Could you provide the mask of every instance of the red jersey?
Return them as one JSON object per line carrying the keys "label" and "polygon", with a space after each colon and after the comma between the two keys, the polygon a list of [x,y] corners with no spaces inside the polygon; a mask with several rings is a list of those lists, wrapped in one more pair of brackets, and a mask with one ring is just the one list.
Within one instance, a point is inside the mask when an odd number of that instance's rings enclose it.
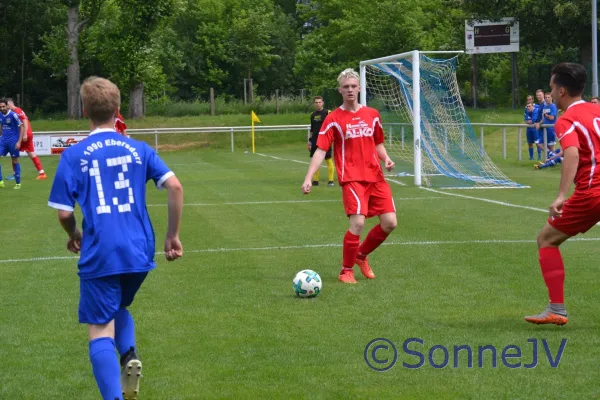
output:
{"label": "red jersey", "polygon": [[555,125],[555,131],[563,151],[569,147],[576,146],[579,150],[579,162],[575,179],[575,187],[577,191],[588,190],[600,191],[600,166],[596,164],[600,161],[600,107],[596,104],[588,103],[582,100],[574,103],[570,106],[558,120]]}
{"label": "red jersey", "polygon": [[384,175],[375,146],[384,142],[384,135],[378,111],[370,107],[362,106],[355,112],[347,111],[341,107],[328,114],[324,121],[317,140],[317,146],[326,152],[334,143],[334,157],[340,185],[351,181],[370,182],[376,182],[384,180]]}
{"label": "red jersey", "polygon": [[127,127],[121,114],[119,112],[115,119],[115,124],[114,128],[116,132],[123,135],[124,134]]}
{"label": "red jersey", "polygon": [[23,110],[18,107],[16,107],[15,106],[14,111],[18,116],[21,121],[21,122],[28,121],[28,126],[27,135],[28,137],[32,137],[33,133],[32,134],[32,129],[31,124]]}

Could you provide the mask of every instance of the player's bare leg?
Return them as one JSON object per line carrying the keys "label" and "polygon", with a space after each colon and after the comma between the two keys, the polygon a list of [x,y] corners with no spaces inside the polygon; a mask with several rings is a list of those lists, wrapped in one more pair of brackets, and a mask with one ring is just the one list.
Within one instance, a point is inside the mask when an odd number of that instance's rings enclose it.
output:
{"label": "player's bare leg", "polygon": [[360,242],[360,236],[364,227],[365,219],[365,215],[349,215],[349,228],[344,237],[343,248],[343,258],[342,269],[339,276],[339,280],[344,283],[348,283],[352,284],[356,283],[354,275],[353,266],[354,266]]}
{"label": "player's bare leg", "polygon": [[367,256],[378,247],[397,226],[397,220],[396,213],[392,212],[393,213],[386,213],[379,216],[380,224],[374,227],[369,233],[361,245],[357,256],[356,263],[360,268],[363,275],[369,279],[374,279],[375,275],[369,265]]}
{"label": "player's bare leg", "polygon": [[47,179],[47,175],[46,175],[44,170],[43,169],[41,162],[35,152],[27,152],[28,157],[30,158],[38,172],[38,177],[37,175],[36,180],[43,180]]}
{"label": "player's bare leg", "polygon": [[547,222],[540,232],[537,238],[540,257],[539,260],[544,280],[548,289],[550,303],[545,310],[538,314],[525,317],[525,321],[536,324],[547,324],[564,325],[568,322],[568,318],[564,303],[564,264],[558,246],[571,237],[553,227]]}

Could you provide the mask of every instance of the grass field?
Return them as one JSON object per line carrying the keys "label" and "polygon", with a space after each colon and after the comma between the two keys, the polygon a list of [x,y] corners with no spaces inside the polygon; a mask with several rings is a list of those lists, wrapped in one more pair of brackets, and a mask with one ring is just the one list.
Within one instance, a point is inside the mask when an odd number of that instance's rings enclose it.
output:
{"label": "grass field", "polygon": [[[598,228],[562,247],[567,270],[566,292],[570,321],[565,327],[528,325],[521,317],[544,309],[547,296],[537,261],[535,238],[547,215],[544,211],[556,192],[560,169],[534,171],[529,161],[517,161],[515,152],[505,161],[501,156],[501,136],[495,131],[486,138],[486,149],[508,176],[532,189],[460,191],[432,191],[411,187],[409,178],[396,178],[409,186],[392,185],[399,222],[398,228],[370,258],[377,279],[350,286],[338,283],[342,237],[347,228],[339,187],[317,186],[309,196],[301,196],[300,189],[308,160],[303,137],[285,140],[267,136],[257,143],[257,154],[192,146],[160,153],[184,184],[186,205],[181,235],[185,253],[182,259],[169,264],[158,253],[156,270],[150,274],[131,309],[135,319],[139,352],[145,366],[140,399],[262,398],[267,399],[309,398],[314,399],[583,399],[600,397],[597,348],[600,344],[597,293]],[[77,324],[78,283],[75,259],[65,250],[65,237],[52,210],[46,206],[51,181],[35,181],[31,161],[23,159],[23,189],[13,192],[11,182],[0,193],[0,203],[7,212],[3,219],[3,254],[0,258],[0,399],[99,399],[88,358],[86,328]],[[387,338],[398,347],[398,363],[385,373],[369,369],[365,360],[365,346],[375,338]],[[316,270],[324,280],[323,291],[316,299],[298,299],[293,296],[292,279],[297,271],[308,268]],[[166,225],[166,195],[149,187],[148,206],[157,236],[157,251],[161,251]],[[449,349],[449,365],[435,369],[428,359],[428,351],[437,344]],[[425,345],[411,344],[410,349],[424,354],[424,366],[415,370],[402,365],[419,363],[419,358],[402,350],[404,340],[419,337]],[[502,350],[510,344],[522,348],[522,358],[507,360],[522,367],[511,369],[502,364]],[[567,340],[558,368],[551,367],[541,340],[545,339],[554,359],[563,339]],[[473,368],[468,368],[465,352],[461,352],[455,369],[453,348],[464,344],[473,348]],[[493,345],[497,349],[495,369],[489,351],[484,352],[482,368],[478,364],[478,346]],[[52,177],[58,158],[46,157],[43,164]],[[536,368],[523,367],[534,362],[532,339],[538,339]],[[438,347],[432,361],[443,365],[444,353]],[[376,354],[380,360],[391,355],[383,349]],[[367,230],[377,222],[369,219]]]}

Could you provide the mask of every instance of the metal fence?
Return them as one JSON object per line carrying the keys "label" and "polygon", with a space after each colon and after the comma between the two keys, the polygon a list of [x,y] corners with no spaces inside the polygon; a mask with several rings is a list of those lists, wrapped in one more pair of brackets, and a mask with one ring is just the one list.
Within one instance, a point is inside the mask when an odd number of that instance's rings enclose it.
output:
{"label": "metal fence", "polygon": [[[177,133],[205,133],[230,134],[231,152],[235,151],[234,137],[236,133],[248,133],[252,131],[252,126],[236,126],[232,127],[205,127],[171,128],[127,129],[129,135],[154,135],[154,147],[158,152],[159,146],[159,136]],[[518,160],[522,160],[523,140],[523,134],[530,125],[521,124],[470,123],[475,131],[479,128],[479,135],[481,151],[484,152],[485,135],[484,128],[502,128],[502,148],[503,158],[507,160],[507,142],[513,137],[507,133],[507,128],[518,128],[516,133]],[[407,142],[412,141],[412,123],[385,123],[383,126],[390,144],[394,138],[400,141],[402,146],[413,146]],[[305,131],[308,139],[310,136],[310,125],[262,125],[253,127],[255,132],[292,131]],[[35,136],[51,136],[82,135],[89,134],[88,130],[79,130],[75,131],[43,131],[35,132]],[[544,129],[544,160],[547,153],[547,128],[551,128],[555,125],[541,125]],[[438,125],[458,125],[441,123]],[[469,124],[458,124],[465,126]]]}
{"label": "metal fence", "polygon": [[[476,133],[479,126],[479,132],[480,146],[482,154],[486,151],[484,149],[485,137],[484,130],[486,127],[491,128],[502,128],[502,148],[503,158],[507,160],[507,147],[508,139],[507,128],[518,128],[516,133],[518,160],[522,161],[523,139],[523,132],[532,127],[531,125],[523,124],[509,124],[487,123],[440,123],[432,125],[449,126],[464,126],[471,125]],[[406,142],[407,136],[412,139],[412,135],[407,135],[407,130],[412,130],[413,126],[409,123],[388,123],[383,125],[388,128],[386,132],[388,137],[389,143],[391,146],[393,138],[398,137],[397,129],[401,130],[400,131],[399,139],[403,148],[406,146]],[[542,124],[543,132],[543,156],[545,161],[547,157],[548,146],[547,133],[547,128],[553,128],[554,124]],[[465,135],[463,130],[463,136],[462,141],[464,152],[464,145]]]}

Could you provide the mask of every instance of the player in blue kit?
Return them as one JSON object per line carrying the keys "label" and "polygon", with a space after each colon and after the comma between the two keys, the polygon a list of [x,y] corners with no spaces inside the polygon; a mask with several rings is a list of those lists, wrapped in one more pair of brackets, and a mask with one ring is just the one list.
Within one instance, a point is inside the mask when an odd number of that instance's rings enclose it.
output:
{"label": "player in blue kit", "polygon": [[550,150],[548,151],[547,156],[547,161],[534,166],[535,169],[542,169],[555,166],[555,165],[560,164],[561,164],[564,158],[564,154],[562,150],[560,148],[558,149],[553,150],[555,151]]}
{"label": "player in blue kit", "polygon": [[[21,171],[19,162],[21,142],[26,133],[24,127],[17,114],[9,109],[7,99],[3,98],[0,101],[0,127],[1,131],[0,144],[0,156],[10,155],[12,159],[15,181],[14,189],[21,189],[21,184],[20,173]],[[4,182],[2,176],[2,170],[0,164],[0,188],[4,188]]]}
{"label": "player in blue kit", "polygon": [[533,98],[530,96],[528,96],[528,102],[525,109],[524,118],[524,122],[529,125],[526,131],[526,136],[529,149],[529,160],[534,160],[534,151],[533,147],[536,146],[538,151],[538,160],[542,159],[541,158],[541,149],[539,145],[539,138],[537,129],[535,127],[535,123],[537,116],[536,114],[538,111],[535,104],[533,102]]}
{"label": "player in blue kit", "polygon": [[[137,399],[142,365],[137,355],[133,318],[127,309],[150,270],[154,269],[155,240],[153,228],[146,207],[146,182],[152,178],[158,189],[166,188],[168,193],[168,230],[164,247],[166,259],[172,261],[184,255],[179,238],[179,229],[183,205],[183,190],[179,181],[149,145],[123,136],[113,130],[121,99],[119,89],[111,82],[103,78],[89,77],[80,89],[84,114],[89,118],[91,133],[87,139],[63,151],[49,197],[48,205],[58,210],[59,222],[68,235],[67,249],[74,253],[81,253],[78,264],[80,283],[79,322],[88,324],[89,342],[89,355],[94,375],[104,400]],[[83,218],[83,235],[79,230],[73,213],[76,203],[80,205]],[[120,363],[115,351],[115,346],[120,356]]]}
{"label": "player in blue kit", "polygon": [[[555,104],[553,103],[551,93],[545,93],[545,101],[542,105],[542,112],[543,124],[554,125],[556,122],[558,110]],[[556,137],[554,128],[546,127],[547,143],[548,149],[554,151],[554,147],[556,142]],[[539,143],[543,143],[543,135]]]}

